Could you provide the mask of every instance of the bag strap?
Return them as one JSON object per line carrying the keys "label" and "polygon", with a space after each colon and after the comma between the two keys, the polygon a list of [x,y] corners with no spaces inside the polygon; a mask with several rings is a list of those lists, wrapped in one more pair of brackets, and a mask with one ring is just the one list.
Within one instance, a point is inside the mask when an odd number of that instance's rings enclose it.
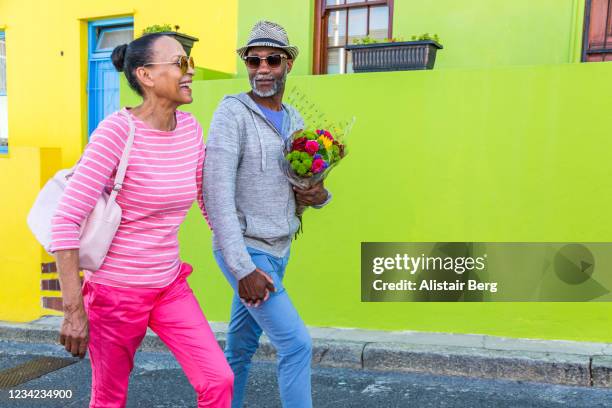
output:
{"label": "bag strap", "polygon": [[114,186],[110,196],[109,201],[115,201],[117,195],[122,188],[122,184],[124,179],[128,164],[128,158],[133,144],[135,131],[135,127],[134,122],[130,114],[124,108],[119,112],[128,119],[129,127],[129,135],[119,163],[117,169]]}

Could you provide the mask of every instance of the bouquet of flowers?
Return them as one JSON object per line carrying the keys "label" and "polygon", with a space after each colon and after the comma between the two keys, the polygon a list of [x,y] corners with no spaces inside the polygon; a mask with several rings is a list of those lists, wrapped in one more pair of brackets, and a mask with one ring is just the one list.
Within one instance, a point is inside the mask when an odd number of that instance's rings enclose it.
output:
{"label": "bouquet of flowers", "polygon": [[[299,130],[286,139],[283,150],[284,159],[280,163],[290,183],[301,189],[308,189],[324,180],[332,169],[340,163],[347,154],[346,139],[351,131],[355,121],[354,117],[349,120],[339,121],[328,117],[314,102],[298,89],[294,87],[288,95],[288,101],[299,113],[299,117],[293,115],[293,111],[289,111],[289,117],[290,129],[304,128],[304,122],[310,125],[303,130]],[[302,216],[306,207],[299,204],[296,210],[296,214],[300,220],[300,230],[296,233],[296,237],[302,229]]]}
{"label": "bouquet of flowers", "polygon": [[[283,168],[291,184],[301,189],[308,189],[325,179],[329,173],[346,155],[346,147],[342,137],[335,138],[330,131],[323,129],[315,130],[299,130],[286,140],[284,147],[284,153]],[[302,216],[306,208],[302,205],[297,205],[296,214],[300,220],[300,228],[296,234],[296,238],[302,230],[303,223]]]}
{"label": "bouquet of flowers", "polygon": [[284,168],[289,180],[291,184],[302,189],[307,189],[318,183],[326,177],[334,166],[335,167],[346,154],[345,144],[335,138],[328,130],[322,129],[315,130],[304,130],[296,132],[285,142],[284,157],[285,157]]}

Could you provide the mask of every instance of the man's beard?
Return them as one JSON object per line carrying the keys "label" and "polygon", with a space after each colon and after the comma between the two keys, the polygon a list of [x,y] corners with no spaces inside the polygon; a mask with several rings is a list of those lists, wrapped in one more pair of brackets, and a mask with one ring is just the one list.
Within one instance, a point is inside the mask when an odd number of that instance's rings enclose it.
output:
{"label": "man's beard", "polygon": [[[251,81],[250,80],[253,93],[259,97],[264,98],[270,97],[275,95],[285,88],[284,87],[287,75],[287,68],[285,68],[284,72],[281,78],[276,79],[271,75],[255,75]],[[271,89],[267,91],[261,91],[257,89],[257,80],[273,80],[273,84]]]}

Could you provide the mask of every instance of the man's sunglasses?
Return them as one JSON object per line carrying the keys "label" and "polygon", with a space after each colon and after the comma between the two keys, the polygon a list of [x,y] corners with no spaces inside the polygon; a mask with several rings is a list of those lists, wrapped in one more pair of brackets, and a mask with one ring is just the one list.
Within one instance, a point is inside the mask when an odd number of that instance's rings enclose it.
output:
{"label": "man's sunglasses", "polygon": [[167,62],[155,62],[149,63],[142,65],[145,67],[151,65],[155,65],[172,64],[176,65],[180,68],[182,75],[186,74],[189,68],[195,69],[193,57],[189,56],[181,55],[177,61]]}
{"label": "man's sunglasses", "polygon": [[278,54],[274,54],[266,57],[252,56],[244,56],[243,58],[248,68],[254,69],[258,68],[263,60],[267,61],[268,66],[272,68],[276,68],[280,66],[283,59],[287,59],[287,55]]}

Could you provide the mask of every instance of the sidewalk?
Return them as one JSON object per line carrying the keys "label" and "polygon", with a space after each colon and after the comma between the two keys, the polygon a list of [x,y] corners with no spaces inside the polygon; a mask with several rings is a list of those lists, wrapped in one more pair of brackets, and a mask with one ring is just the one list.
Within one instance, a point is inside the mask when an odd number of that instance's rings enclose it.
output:
{"label": "sidewalk", "polygon": [[[313,341],[313,364],[327,367],[423,373],[438,375],[464,376],[493,379],[503,379],[569,385],[604,387],[612,388],[612,343],[595,343],[564,341],[517,339],[480,335],[475,335],[411,332],[394,332],[325,328],[309,328]],[[0,340],[50,344],[57,343],[61,317],[45,317],[30,323],[0,322]],[[154,333],[149,332],[139,350],[167,352],[167,348]],[[272,362],[275,358],[275,351],[267,338],[262,336],[260,348],[255,356],[256,360]],[[227,327],[225,323],[211,323],[220,345],[224,346]]]}

